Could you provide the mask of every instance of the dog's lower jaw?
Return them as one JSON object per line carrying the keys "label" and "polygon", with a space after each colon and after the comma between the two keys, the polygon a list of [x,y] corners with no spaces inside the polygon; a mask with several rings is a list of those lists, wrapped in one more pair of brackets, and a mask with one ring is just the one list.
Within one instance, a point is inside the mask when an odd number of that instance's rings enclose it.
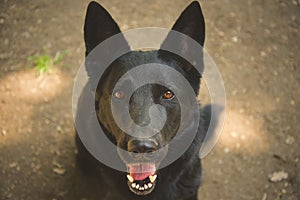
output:
{"label": "dog's lower jaw", "polygon": [[147,195],[151,193],[155,188],[157,179],[157,174],[154,174],[149,176],[143,180],[134,180],[132,176],[129,173],[127,176],[127,183],[130,190],[132,192],[137,195]]}

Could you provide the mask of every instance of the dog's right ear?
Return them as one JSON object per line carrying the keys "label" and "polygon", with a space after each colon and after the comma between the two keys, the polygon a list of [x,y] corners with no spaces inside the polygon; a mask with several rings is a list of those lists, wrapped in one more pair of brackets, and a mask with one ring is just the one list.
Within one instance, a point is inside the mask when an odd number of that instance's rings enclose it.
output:
{"label": "dog's right ear", "polygon": [[[94,1],[91,1],[88,6],[85,20],[84,31],[84,36],[86,48],[86,55],[88,55],[95,47],[108,38],[112,36],[121,32],[119,27],[117,24],[105,8],[104,9],[101,5]],[[127,45],[127,43],[124,37],[124,41]]]}

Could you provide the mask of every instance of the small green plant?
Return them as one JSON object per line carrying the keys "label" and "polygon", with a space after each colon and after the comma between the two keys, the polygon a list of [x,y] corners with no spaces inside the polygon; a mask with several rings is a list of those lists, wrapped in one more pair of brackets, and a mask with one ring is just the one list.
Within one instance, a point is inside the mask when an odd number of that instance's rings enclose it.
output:
{"label": "small green plant", "polygon": [[33,56],[28,57],[28,61],[32,63],[32,65],[31,67],[36,69],[39,73],[40,75],[44,75],[43,74],[51,71],[55,65],[62,61],[62,60],[67,53],[66,51],[62,53],[58,52],[56,54],[54,57],[52,57],[48,54],[37,54]]}

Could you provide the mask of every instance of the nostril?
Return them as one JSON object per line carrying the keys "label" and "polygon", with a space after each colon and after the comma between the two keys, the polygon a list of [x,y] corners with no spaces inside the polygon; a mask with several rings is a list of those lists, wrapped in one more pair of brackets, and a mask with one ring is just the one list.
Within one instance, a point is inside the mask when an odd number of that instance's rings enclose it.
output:
{"label": "nostril", "polygon": [[150,153],[148,154],[153,153],[156,151],[153,149],[149,149],[144,153]]}
{"label": "nostril", "polygon": [[138,159],[140,157],[140,153],[136,150],[132,150],[134,151],[131,151],[131,156],[136,159]]}
{"label": "nostril", "polygon": [[151,159],[153,159],[154,158],[156,154],[155,153],[155,149],[150,149],[152,150],[148,150],[146,153],[148,154],[144,156],[146,156],[146,158]]}
{"label": "nostril", "polygon": [[132,153],[134,155],[147,153],[148,154],[155,154],[153,153],[157,150],[157,146],[156,144],[153,140],[149,139],[142,139],[132,138],[128,143],[128,151]]}

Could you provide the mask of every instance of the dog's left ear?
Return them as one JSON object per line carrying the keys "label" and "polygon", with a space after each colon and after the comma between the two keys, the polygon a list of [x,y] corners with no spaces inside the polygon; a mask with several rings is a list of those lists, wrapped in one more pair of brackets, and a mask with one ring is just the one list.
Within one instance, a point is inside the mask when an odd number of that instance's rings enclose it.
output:
{"label": "dog's left ear", "polygon": [[[204,19],[201,8],[198,2],[197,1],[193,1],[181,14],[175,23],[172,28],[172,30],[179,32],[188,36],[194,40],[203,47],[205,38],[205,24]],[[185,38],[181,37],[177,35],[172,32],[170,32],[165,40],[161,46],[162,49],[166,48],[169,49],[177,49],[181,51],[182,55],[185,55],[193,53],[192,47],[190,45],[190,41]]]}
{"label": "dog's left ear", "polygon": [[[201,69],[200,73],[202,74],[204,66],[203,61],[203,50],[202,48],[204,44],[205,36],[205,24],[203,15],[199,4],[197,1],[193,1],[181,14],[171,29],[175,31],[170,31],[163,43],[162,42],[161,49],[164,50],[171,51],[174,53],[178,54],[184,58],[188,58],[192,65],[198,65]],[[202,46],[200,47],[194,45],[198,43]],[[196,43],[187,37],[192,38]],[[183,34],[177,34],[176,31],[181,33]]]}
{"label": "dog's left ear", "polygon": [[173,30],[180,32],[192,38],[196,41],[202,46],[204,45],[205,35],[205,24],[204,19],[201,8],[198,2],[194,1],[185,9],[177,20],[172,29]]}
{"label": "dog's left ear", "polygon": [[172,28],[172,30],[174,30],[184,34],[192,38],[196,41],[202,46],[204,45],[205,35],[205,24],[204,19],[201,8],[198,2],[197,1],[193,1],[181,14],[180,16],[175,23]]}

